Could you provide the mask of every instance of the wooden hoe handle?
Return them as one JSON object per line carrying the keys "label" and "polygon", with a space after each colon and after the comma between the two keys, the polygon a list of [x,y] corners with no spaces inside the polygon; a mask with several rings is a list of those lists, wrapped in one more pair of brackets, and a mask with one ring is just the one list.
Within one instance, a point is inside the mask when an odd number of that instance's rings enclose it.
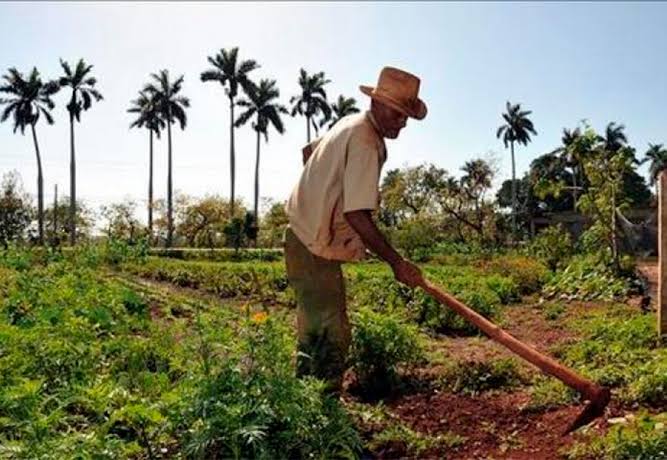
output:
{"label": "wooden hoe handle", "polygon": [[449,307],[487,334],[490,338],[506,347],[546,373],[557,378],[570,387],[581,393],[586,399],[593,400],[597,398],[601,388],[593,382],[580,376],[572,370],[517,339],[455,298],[428,281],[424,279],[424,283],[421,287],[441,303]]}

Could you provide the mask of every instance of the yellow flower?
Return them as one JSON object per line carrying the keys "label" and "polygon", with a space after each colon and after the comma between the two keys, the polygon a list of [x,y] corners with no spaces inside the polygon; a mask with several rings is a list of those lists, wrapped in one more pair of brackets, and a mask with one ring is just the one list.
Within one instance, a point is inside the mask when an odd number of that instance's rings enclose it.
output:
{"label": "yellow flower", "polygon": [[269,315],[265,312],[256,312],[252,317],[252,321],[256,323],[261,323],[267,320],[268,316]]}

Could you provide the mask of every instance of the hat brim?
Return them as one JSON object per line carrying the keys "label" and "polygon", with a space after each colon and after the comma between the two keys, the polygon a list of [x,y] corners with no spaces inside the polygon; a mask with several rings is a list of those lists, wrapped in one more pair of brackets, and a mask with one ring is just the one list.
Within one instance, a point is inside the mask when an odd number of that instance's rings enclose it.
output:
{"label": "hat brim", "polygon": [[362,85],[360,85],[359,89],[364,94],[399,111],[400,112],[409,117],[419,120],[423,119],[427,113],[427,109],[426,105],[419,97],[412,106],[407,106],[399,102],[385,94],[376,92],[374,87]]}

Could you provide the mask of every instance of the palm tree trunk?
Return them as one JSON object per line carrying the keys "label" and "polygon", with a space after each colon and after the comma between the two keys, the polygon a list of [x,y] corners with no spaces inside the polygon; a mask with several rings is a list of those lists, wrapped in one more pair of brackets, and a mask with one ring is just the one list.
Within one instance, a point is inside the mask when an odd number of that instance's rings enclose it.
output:
{"label": "palm tree trunk", "polygon": [[576,168],[573,168],[573,211],[577,212],[576,211],[577,195],[577,185],[576,172]]}
{"label": "palm tree trunk", "polygon": [[230,101],[230,181],[231,185],[230,200],[230,217],[233,218],[234,216],[235,204],[235,153],[234,130],[234,100],[231,96],[229,97]]}
{"label": "palm tree trunk", "polygon": [[306,116],[307,130],[307,142],[310,143],[311,139],[310,120],[310,116]]}
{"label": "palm tree trunk", "polygon": [[58,211],[58,186],[59,185],[55,184],[54,189],[54,193],[53,216],[53,244],[55,247],[58,243],[57,231]]}
{"label": "palm tree trunk", "polygon": [[516,238],[517,233],[516,224],[516,166],[514,160],[514,141],[510,141],[510,146],[512,153],[512,239]]}
{"label": "palm tree trunk", "polygon": [[76,242],[76,224],[75,220],[76,216],[76,169],[75,156],[74,133],[74,118],[73,114],[70,114],[70,199],[69,222],[70,243],[73,247]]}
{"label": "palm tree trunk", "polygon": [[153,239],[153,131],[151,128],[149,131],[149,176],[148,199],[148,238],[149,246],[152,245]]}
{"label": "palm tree trunk", "polygon": [[260,151],[260,133],[261,132],[257,131],[256,159],[255,172],[254,209],[254,220],[256,226],[258,222],[258,210],[259,188],[259,173]]}
{"label": "palm tree trunk", "polygon": [[43,193],[43,179],[41,159],[34,123],[31,126],[34,145],[35,147],[38,171],[37,187],[38,205],[38,240],[40,245],[43,245],[44,229],[44,220],[43,216],[44,212]]}
{"label": "palm tree trunk", "polygon": [[168,224],[166,246],[168,248],[172,246],[173,238],[173,217],[172,194],[172,150],[171,127],[171,122],[168,117],[167,127],[168,135],[168,182],[167,186],[168,190],[168,207],[167,211],[168,215]]}

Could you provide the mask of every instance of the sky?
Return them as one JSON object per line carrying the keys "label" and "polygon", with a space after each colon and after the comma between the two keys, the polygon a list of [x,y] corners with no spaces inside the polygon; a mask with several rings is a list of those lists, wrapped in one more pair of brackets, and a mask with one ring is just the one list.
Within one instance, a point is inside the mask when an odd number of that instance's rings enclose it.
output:
{"label": "sky", "polygon": [[[541,2],[491,3],[384,2],[194,3],[161,2],[133,3],[52,3],[0,2],[0,73],[12,67],[26,73],[36,66],[45,80],[61,75],[60,58],[73,63],[80,58],[91,64],[104,100],[94,105],[76,126],[77,194],[91,208],[129,198],[145,206],[148,180],[148,133],[144,130],[128,129],[133,117],[126,111],[139,90],[160,68],[185,77],[182,93],[191,100],[186,130],[173,130],[174,190],[194,196],[213,194],[229,197],[229,116],[227,99],[219,83],[201,83],[199,74],[210,67],[206,59],[224,48],[239,47],[241,59],[255,59],[262,67],[249,75],[255,79],[276,79],[284,106],[299,92],[298,75],[301,67],[310,73],[321,71],[332,81],[325,89],[332,102],[341,94],[355,98],[365,110],[369,100],[358,90],[360,84],[374,85],[383,66],[396,66],[421,77],[420,95],[429,108],[424,121],[410,120],[398,139],[387,141],[388,159],[383,170],[431,162],[457,176],[467,159],[493,158],[498,169],[495,186],[511,176],[510,154],[495,136],[507,100],[528,109],[538,134],[528,146],[517,148],[517,173],[523,174],[533,159],[559,146],[563,127],[573,128],[584,119],[600,132],[611,120],[625,125],[630,144],[642,155],[650,143],[667,143],[667,26],[667,3],[549,3]],[[307,140],[304,119],[285,117],[286,134],[270,133],[269,142],[261,147],[260,196],[286,200],[301,171],[301,149]],[[52,198],[54,183],[63,195],[69,188],[69,129],[66,111],[67,94],[55,95],[54,126],[39,121],[37,133],[42,153],[47,204]],[[21,174],[26,191],[36,193],[36,161],[31,135],[13,134],[10,120],[0,125],[0,175],[14,169]],[[237,193],[251,206],[254,191],[255,134],[249,126],[237,129]],[[166,137],[155,145],[155,198],[166,197],[167,148]]]}

